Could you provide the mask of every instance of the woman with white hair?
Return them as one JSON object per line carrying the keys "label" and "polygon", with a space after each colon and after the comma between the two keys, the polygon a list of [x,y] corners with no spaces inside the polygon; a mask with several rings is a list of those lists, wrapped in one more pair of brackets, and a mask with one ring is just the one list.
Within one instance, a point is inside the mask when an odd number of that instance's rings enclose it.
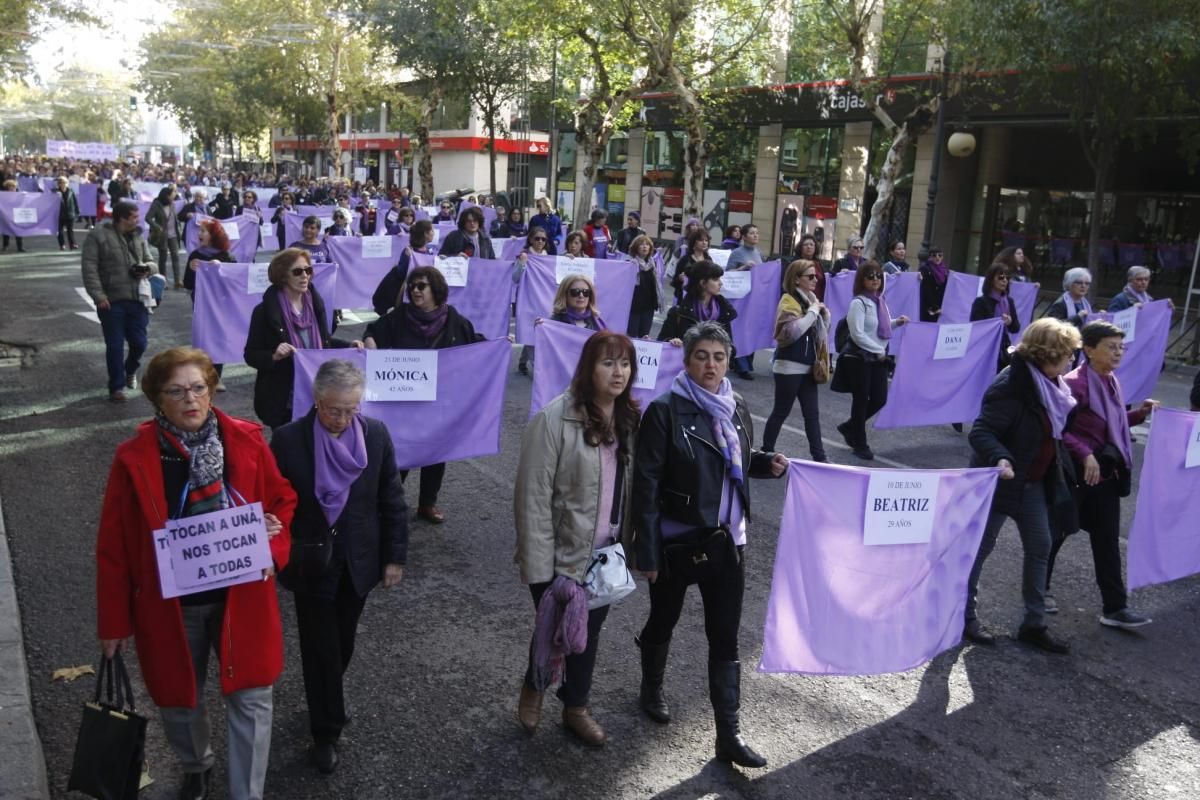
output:
{"label": "woman with white hair", "polygon": [[848,250],[846,255],[835,261],[830,271],[830,274],[836,274],[843,271],[850,270],[857,272],[858,268],[864,261],[864,241],[861,237],[853,236],[848,239]]}
{"label": "woman with white hair", "polygon": [[351,229],[352,216],[349,209],[343,207],[339,207],[333,212],[332,219],[332,225],[325,229],[325,237],[340,236],[348,236],[359,235]]}
{"label": "woman with white hair", "polygon": [[1146,266],[1131,266],[1127,272],[1127,284],[1122,291],[1112,298],[1107,309],[1111,314],[1133,307],[1139,307],[1154,300],[1147,291],[1151,278],[1151,272]]}
{"label": "woman with white hair", "polygon": [[1086,322],[1093,309],[1087,297],[1092,281],[1092,275],[1086,268],[1077,267],[1065,271],[1063,282],[1064,294],[1049,307],[1045,316],[1067,321],[1080,330]]}

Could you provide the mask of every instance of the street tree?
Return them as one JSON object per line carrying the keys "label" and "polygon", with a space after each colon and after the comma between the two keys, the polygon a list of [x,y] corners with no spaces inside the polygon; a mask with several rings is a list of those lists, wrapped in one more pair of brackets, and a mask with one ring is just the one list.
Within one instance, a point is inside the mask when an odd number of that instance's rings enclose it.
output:
{"label": "street tree", "polygon": [[481,114],[488,137],[490,194],[497,193],[497,133],[507,133],[508,127],[503,113],[524,87],[529,66],[531,49],[528,39],[528,28],[523,25],[512,25],[513,17],[494,4],[479,3],[466,15],[462,25],[465,48],[460,64],[462,85]]}

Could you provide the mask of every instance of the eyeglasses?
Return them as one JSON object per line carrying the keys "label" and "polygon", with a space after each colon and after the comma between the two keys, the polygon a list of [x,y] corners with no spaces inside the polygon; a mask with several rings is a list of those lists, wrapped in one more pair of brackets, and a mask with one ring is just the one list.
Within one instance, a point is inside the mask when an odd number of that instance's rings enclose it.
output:
{"label": "eyeglasses", "polygon": [[312,276],[314,272],[313,267],[310,266],[306,267],[295,267],[291,269],[290,274],[294,277],[298,277],[302,275]]}
{"label": "eyeglasses", "polygon": [[204,383],[198,383],[187,387],[179,386],[166,387],[162,394],[174,401],[178,402],[184,399],[186,395],[190,393],[194,397],[198,399],[206,397],[209,392],[209,386]]}
{"label": "eyeglasses", "polygon": [[318,404],[318,409],[326,416],[333,419],[347,419],[352,418],[360,411],[358,406],[347,408],[330,407],[324,406]]}
{"label": "eyeglasses", "polygon": [[417,291],[423,291],[427,290],[431,285],[427,282],[416,282],[409,285],[409,292],[411,293]]}
{"label": "eyeglasses", "polygon": [[852,250],[860,250],[864,249],[864,245],[854,245],[849,248]]}
{"label": "eyeglasses", "polygon": [[1010,279],[1008,275],[1001,274],[996,276],[992,279],[995,281],[1001,281],[1008,282]]}
{"label": "eyeglasses", "polygon": [[547,237],[533,237],[531,241],[538,242],[543,242],[547,241]]}
{"label": "eyeglasses", "polygon": [[443,210],[449,210],[453,207],[449,205],[442,205],[441,208]]}
{"label": "eyeglasses", "polygon": [[570,288],[568,292],[571,297],[591,297],[591,290],[584,288]]}
{"label": "eyeglasses", "polygon": [[1121,353],[1126,349],[1126,345],[1121,342],[1116,343],[1106,343],[1103,345],[1105,349],[1112,353]]}
{"label": "eyeglasses", "polygon": [[881,273],[869,273],[864,275],[864,280],[881,280],[883,276]]}
{"label": "eyeglasses", "polygon": [[930,254],[930,258],[941,258],[943,257],[943,253],[941,252],[931,252]]}
{"label": "eyeglasses", "polygon": [[798,276],[799,278],[808,279],[814,279],[817,277],[816,273],[805,273]]}

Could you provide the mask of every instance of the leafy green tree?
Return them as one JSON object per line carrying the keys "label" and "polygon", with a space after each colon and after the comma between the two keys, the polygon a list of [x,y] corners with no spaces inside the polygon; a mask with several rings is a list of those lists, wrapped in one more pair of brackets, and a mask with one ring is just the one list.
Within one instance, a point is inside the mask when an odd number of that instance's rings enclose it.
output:
{"label": "leafy green tree", "polygon": [[0,119],[28,117],[24,120],[5,125],[7,145],[41,152],[47,139],[125,143],[132,141],[140,129],[140,120],[130,115],[126,109],[132,89],[131,82],[122,76],[96,73],[80,68],[66,69],[50,87],[30,86],[15,82],[1,89]]}
{"label": "leafy green tree", "polygon": [[100,25],[101,21],[87,8],[92,4],[79,0],[3,0],[0,4],[0,82],[26,76],[32,67],[28,57],[30,49],[38,42],[41,33],[53,26],[74,23]]}
{"label": "leafy green tree", "polygon": [[503,113],[510,102],[516,98],[523,88],[530,59],[527,25],[511,25],[513,20],[505,8],[492,4],[479,4],[466,18],[463,25],[465,50],[461,64],[462,83],[482,117],[488,136],[490,192],[495,195],[497,188],[497,157],[496,144],[497,132],[508,132]]}

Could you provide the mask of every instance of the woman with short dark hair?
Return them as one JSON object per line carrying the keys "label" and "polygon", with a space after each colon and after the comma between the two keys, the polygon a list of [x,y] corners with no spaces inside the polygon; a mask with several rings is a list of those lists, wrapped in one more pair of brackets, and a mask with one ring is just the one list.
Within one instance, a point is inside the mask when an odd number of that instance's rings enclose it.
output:
{"label": "woman with short dark hair", "polygon": [[[415,265],[414,254],[419,253],[430,255],[434,252],[431,243],[433,232],[432,223],[426,219],[413,224],[409,231],[409,243],[403,250],[396,266],[384,276],[372,297],[372,307],[379,316],[383,316],[400,301],[400,295],[404,287],[409,270]],[[411,217],[411,208],[405,206],[404,211],[408,211]]]}
{"label": "woman with short dark hair", "polygon": [[969,319],[975,321],[997,318],[1001,319],[1003,326],[999,349],[997,372],[1010,364],[1010,334],[1017,334],[1020,330],[1018,311],[1009,291],[1011,272],[1007,265],[995,261],[984,274],[981,294],[973,302]]}
{"label": "woman with short dark hair", "polygon": [[677,345],[687,330],[700,322],[712,321],[722,326],[732,340],[731,322],[737,317],[737,312],[721,293],[723,269],[708,260],[695,263],[689,270],[689,278],[686,291],[677,305],[669,309],[658,335],[659,341],[674,341]]}
{"label": "woman with short dark hair", "polygon": [[940,317],[948,280],[949,268],[945,263],[943,249],[938,246],[930,246],[927,261],[919,267],[920,283],[919,288],[920,310],[920,322],[937,322]]}
{"label": "woman with short dark hair", "polygon": [[687,236],[685,253],[677,259],[674,265],[674,271],[670,278],[670,283],[675,295],[677,304],[683,302],[685,291],[685,285],[689,285],[691,278],[690,274],[695,265],[704,262],[711,262],[709,257],[710,235],[703,227],[698,226]]}
{"label": "woman with short dark hair", "polygon": [[309,254],[311,264],[332,262],[328,249],[321,237],[321,219],[314,215],[308,215],[302,222],[301,234],[302,238],[288,245],[288,249],[301,249]]}
{"label": "woman with short dark hair", "polygon": [[606,211],[599,209],[595,209],[591,212],[590,221],[582,228],[585,239],[584,252],[589,257],[599,259],[606,259],[614,242],[607,223],[608,216]]}
{"label": "woman with short dark hair", "polygon": [[439,255],[447,257],[461,255],[472,258],[496,259],[491,240],[484,231],[484,216],[480,209],[474,206],[464,210],[459,216],[457,229],[446,236],[439,251]]}

